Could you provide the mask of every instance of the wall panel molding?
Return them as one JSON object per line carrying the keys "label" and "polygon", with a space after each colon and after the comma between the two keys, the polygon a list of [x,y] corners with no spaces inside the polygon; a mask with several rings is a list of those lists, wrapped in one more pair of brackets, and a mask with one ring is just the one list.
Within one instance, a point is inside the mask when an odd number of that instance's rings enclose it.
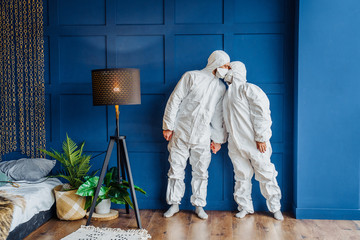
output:
{"label": "wall panel molding", "polygon": [[[47,60],[46,77],[47,109],[48,147],[60,148],[67,130],[74,139],[86,141],[85,150],[95,155],[106,150],[108,138],[115,130],[114,106],[93,107],[91,97],[91,70],[98,68],[131,67],[140,68],[141,80],[142,104],[133,106],[120,106],[120,133],[126,135],[135,182],[150,192],[147,198],[139,197],[140,208],[166,208],[165,195],[167,179],[168,161],[167,143],[162,136],[162,116],[168,98],[177,82],[185,71],[200,69],[206,66],[208,55],[214,50],[221,49],[227,51],[233,60],[243,60],[248,67],[249,75],[248,81],[259,85],[269,96],[273,113],[273,142],[274,161],[278,171],[282,187],[284,209],[290,209],[292,185],[292,149],[290,145],[292,130],[292,81],[291,58],[292,54],[291,29],[292,16],[288,14],[291,4],[284,3],[284,0],[257,0],[253,2],[242,0],[220,0],[202,1],[158,0],[151,1],[141,0],[81,0],[77,1],[63,0],[45,1],[46,6],[45,47]],[[226,143],[220,152],[214,156],[209,169],[210,178],[207,209],[222,210],[236,210],[236,205],[233,199],[233,171],[231,162],[227,154]],[[182,204],[184,209],[193,209],[189,202],[191,173],[188,166],[186,178],[187,191]],[[253,196],[257,210],[266,210],[264,200],[255,183]],[[92,161],[94,168],[100,168],[104,156],[101,155]],[[116,159],[112,158],[110,164],[114,164]],[[146,172],[142,171],[146,165]]]}
{"label": "wall panel molding", "polygon": [[58,19],[59,25],[65,26],[72,25],[106,25],[106,3],[105,5],[106,0],[75,0],[77,1],[69,0],[57,0]]}

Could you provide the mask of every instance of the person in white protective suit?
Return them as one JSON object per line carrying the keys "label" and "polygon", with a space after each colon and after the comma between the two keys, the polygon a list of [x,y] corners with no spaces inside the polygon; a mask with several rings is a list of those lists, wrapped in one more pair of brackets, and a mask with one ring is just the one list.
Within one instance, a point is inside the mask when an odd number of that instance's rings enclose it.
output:
{"label": "person in white protective suit", "polygon": [[276,180],[277,172],[274,165],[270,160],[272,152],[270,141],[272,133],[271,128],[272,122],[270,114],[270,105],[267,95],[257,86],[247,82],[245,65],[240,61],[230,62],[231,71],[230,69],[224,80],[229,86],[223,101],[223,112],[226,129],[229,135],[228,140],[228,153],[233,165],[235,177],[234,198],[238,205],[239,212],[234,216],[242,218],[248,214],[254,212],[251,195],[252,187],[251,180],[255,171],[255,179],[259,181],[261,193],[266,199],[266,203],[270,212],[274,213],[274,217],[279,220],[284,220],[280,208],[281,191]]}
{"label": "person in white protective suit", "polygon": [[196,208],[195,212],[202,219],[206,219],[209,217],[203,209],[206,204],[208,177],[208,169],[211,159],[210,144],[212,140],[213,152],[215,153],[221,148],[221,144],[226,142],[226,132],[223,125],[222,106],[222,102],[226,89],[225,84],[218,78],[224,78],[229,68],[230,58],[224,51],[218,50],[212,53],[208,59],[208,64],[204,69],[197,71],[189,71],[185,73],[179,81],[171,95],[167,103],[163,119],[163,134],[165,139],[169,142],[168,147],[170,168],[168,172],[168,183],[166,195],[167,203],[172,206],[164,213],[164,217],[170,217],[179,211],[179,205],[184,194],[185,190],[184,177],[188,157],[192,168],[192,182],[191,180],[192,191],[191,202]]}

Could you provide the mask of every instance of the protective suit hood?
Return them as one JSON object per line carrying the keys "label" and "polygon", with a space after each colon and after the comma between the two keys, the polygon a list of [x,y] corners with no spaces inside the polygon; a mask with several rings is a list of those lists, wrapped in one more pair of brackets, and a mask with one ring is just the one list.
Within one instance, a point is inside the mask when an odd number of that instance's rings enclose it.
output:
{"label": "protective suit hood", "polygon": [[210,55],[208,59],[208,63],[206,67],[205,66],[205,70],[207,70],[211,72],[217,68],[222,66],[225,64],[230,62],[230,59],[229,55],[225,52],[221,50],[216,50]]}
{"label": "protective suit hood", "polygon": [[226,84],[231,84],[233,81],[239,84],[242,84],[247,82],[246,75],[247,73],[245,65],[242,62],[238,61],[233,61],[235,62],[231,62],[230,65],[231,69],[228,72],[224,80],[228,83]]}

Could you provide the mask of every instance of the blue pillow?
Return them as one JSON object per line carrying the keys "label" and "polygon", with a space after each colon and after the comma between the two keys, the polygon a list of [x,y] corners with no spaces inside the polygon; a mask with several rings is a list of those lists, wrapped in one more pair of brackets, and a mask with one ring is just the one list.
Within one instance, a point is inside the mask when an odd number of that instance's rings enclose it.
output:
{"label": "blue pillow", "polygon": [[28,181],[36,181],[48,175],[55,165],[57,160],[51,160],[40,158],[22,158],[20,159],[0,162],[0,170],[4,173],[11,179],[15,181],[19,181],[23,180]]}
{"label": "blue pillow", "polygon": [[0,173],[0,186],[6,185],[9,180],[7,176],[5,176],[7,175],[1,172]]}

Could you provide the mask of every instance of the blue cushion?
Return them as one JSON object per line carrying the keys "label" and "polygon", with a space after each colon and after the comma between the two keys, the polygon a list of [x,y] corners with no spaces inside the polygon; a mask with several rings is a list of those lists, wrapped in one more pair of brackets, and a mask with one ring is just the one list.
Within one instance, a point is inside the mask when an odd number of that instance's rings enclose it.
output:
{"label": "blue cushion", "polygon": [[7,184],[7,183],[9,180],[7,176],[2,172],[0,172],[0,186],[2,186],[6,184]]}

